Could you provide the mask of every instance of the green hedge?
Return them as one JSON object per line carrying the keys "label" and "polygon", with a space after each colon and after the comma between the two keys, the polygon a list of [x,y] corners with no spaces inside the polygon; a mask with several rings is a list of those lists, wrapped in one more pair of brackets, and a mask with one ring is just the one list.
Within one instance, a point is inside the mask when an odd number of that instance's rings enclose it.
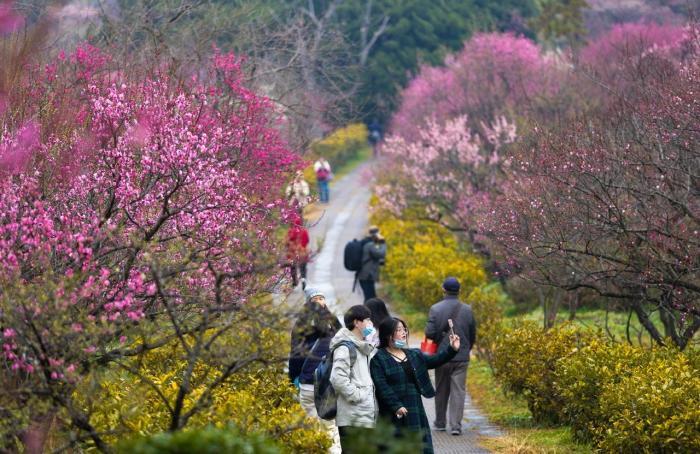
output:
{"label": "green hedge", "polygon": [[629,453],[683,453],[700,452],[700,354],[695,350],[681,352],[673,348],[659,348],[651,350],[625,344],[613,344],[592,333],[565,324],[546,331],[535,325],[528,323],[514,327],[504,327],[495,345],[494,364],[496,375],[508,390],[523,395],[535,420],[552,424],[567,424],[571,426],[577,439],[591,443],[603,452]]}
{"label": "green hedge", "polygon": [[217,454],[221,453],[234,454],[279,454],[283,451],[271,440],[260,434],[241,434],[234,426],[226,428],[207,427],[207,428],[170,433],[162,433],[146,437],[142,437],[126,441],[119,444],[118,453],[129,454],[188,454],[192,453],[205,454]]}

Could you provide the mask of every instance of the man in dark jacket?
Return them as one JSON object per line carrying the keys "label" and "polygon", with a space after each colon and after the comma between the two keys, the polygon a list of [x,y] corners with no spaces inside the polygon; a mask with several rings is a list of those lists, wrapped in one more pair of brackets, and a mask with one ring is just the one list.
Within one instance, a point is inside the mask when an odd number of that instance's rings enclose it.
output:
{"label": "man in dark jacket", "polygon": [[364,295],[364,301],[371,299],[376,297],[375,282],[379,280],[379,274],[380,268],[384,263],[387,250],[385,241],[379,232],[378,227],[372,226],[369,230],[369,237],[364,242],[362,257],[362,266],[357,276]]}
{"label": "man in dark jacket", "polygon": [[[306,302],[292,330],[289,364],[289,379],[299,388],[299,398],[301,405],[310,416],[317,417],[314,401],[314,381],[313,374],[324,355],[328,353],[330,349],[329,345],[332,338],[341,327],[339,320],[327,309],[325,297],[321,291],[308,286],[305,290]],[[338,431],[334,421],[319,420],[326,427],[334,441],[333,445],[330,450],[331,453],[340,453],[340,444]]]}
{"label": "man in dark jacket", "polygon": [[[447,348],[449,344],[449,329],[448,319],[452,319],[454,332],[460,337],[460,348],[458,353],[447,363],[435,369],[436,391],[435,403],[436,417],[434,424],[436,430],[446,430],[446,423],[449,423],[451,435],[460,435],[464,408],[466,378],[470,352],[476,338],[476,326],[471,307],[467,304],[462,303],[459,299],[460,284],[456,278],[448,277],[443,283],[444,299],[430,307],[428,320],[425,331],[426,337],[439,344],[439,350]],[[446,418],[449,403],[449,413]]]}

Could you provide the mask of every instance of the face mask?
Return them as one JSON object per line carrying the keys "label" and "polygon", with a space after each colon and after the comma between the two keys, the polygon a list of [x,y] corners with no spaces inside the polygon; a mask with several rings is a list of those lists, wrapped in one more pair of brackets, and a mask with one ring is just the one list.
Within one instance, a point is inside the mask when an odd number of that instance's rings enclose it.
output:
{"label": "face mask", "polygon": [[394,346],[397,348],[401,349],[406,347],[407,346],[406,341],[402,340],[394,340]]}
{"label": "face mask", "polygon": [[369,326],[362,329],[362,331],[363,337],[366,338],[372,335],[375,331],[375,329],[371,326]]}

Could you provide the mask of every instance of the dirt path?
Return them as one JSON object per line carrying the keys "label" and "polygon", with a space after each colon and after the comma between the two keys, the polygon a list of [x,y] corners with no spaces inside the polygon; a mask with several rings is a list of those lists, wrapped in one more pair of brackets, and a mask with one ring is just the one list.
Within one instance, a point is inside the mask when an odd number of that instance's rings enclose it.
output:
{"label": "dirt path", "polygon": [[[312,249],[318,252],[309,266],[308,275],[309,285],[319,288],[325,293],[331,310],[342,319],[343,312],[352,305],[361,304],[363,300],[359,286],[355,293],[352,292],[353,274],[343,268],[343,250],[346,243],[354,238],[363,238],[368,227],[368,205],[370,197],[370,184],[372,161],[368,161],[333,184],[330,194],[330,203],[322,206],[324,210],[322,216],[310,229]],[[462,436],[453,436],[446,432],[432,432],[436,454],[461,453],[485,453],[489,451],[479,447],[476,441],[479,435],[490,436],[498,436],[500,431],[487,420],[471,402],[471,398],[467,395],[465,406],[464,430]],[[430,421],[434,419],[434,406],[433,399],[424,399],[424,405]],[[413,332],[420,332],[423,327],[413,327]],[[301,289],[295,291],[301,299]],[[417,336],[411,343],[419,343]],[[322,245],[318,251],[318,244]]]}

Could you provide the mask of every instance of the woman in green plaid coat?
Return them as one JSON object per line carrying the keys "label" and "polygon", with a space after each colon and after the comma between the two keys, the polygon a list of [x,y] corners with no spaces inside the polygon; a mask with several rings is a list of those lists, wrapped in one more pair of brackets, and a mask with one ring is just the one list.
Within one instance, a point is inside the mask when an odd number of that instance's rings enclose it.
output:
{"label": "woman in green plaid coat", "polygon": [[430,426],[422,402],[421,395],[431,399],[436,394],[427,371],[440,366],[453,358],[459,349],[460,343],[459,336],[450,335],[450,347],[435,355],[426,355],[419,350],[407,348],[408,338],[408,328],[405,322],[397,318],[388,317],[379,324],[380,343],[378,351],[371,361],[370,368],[379,407],[379,415],[392,422],[396,429],[396,435],[400,436],[403,432],[418,432],[422,434],[424,454],[433,453]]}

